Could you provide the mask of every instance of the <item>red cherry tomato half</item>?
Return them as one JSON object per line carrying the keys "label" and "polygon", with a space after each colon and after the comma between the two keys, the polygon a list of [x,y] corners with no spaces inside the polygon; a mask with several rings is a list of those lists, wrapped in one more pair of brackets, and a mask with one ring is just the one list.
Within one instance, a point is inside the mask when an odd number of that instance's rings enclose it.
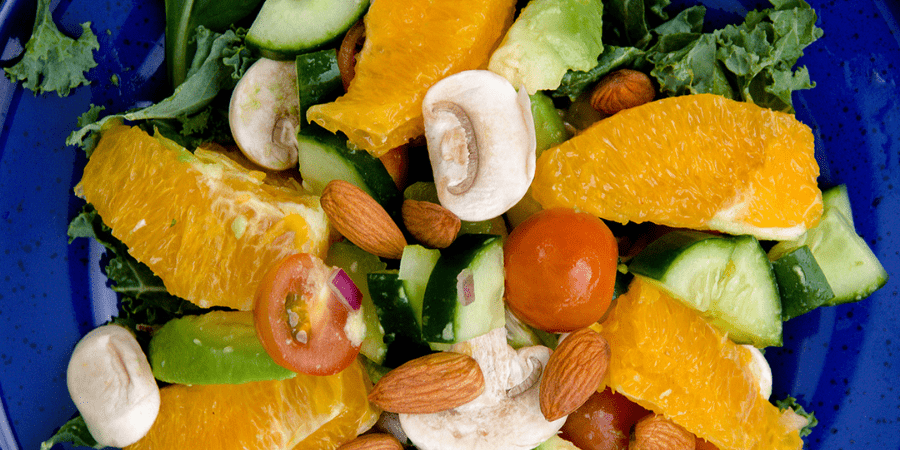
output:
{"label": "red cherry tomato half", "polygon": [[576,445],[579,449],[588,450],[628,450],[631,428],[638,420],[651,412],[626,398],[623,394],[614,393],[607,387],[604,391],[595,393],[580,407],[576,411],[569,415],[561,430],[561,436]]}
{"label": "red cherry tomato half", "polygon": [[511,311],[528,325],[550,332],[569,332],[589,325],[600,319],[608,308],[612,299],[618,260],[618,250],[615,238],[604,222],[593,215],[566,208],[542,210],[531,216],[512,231],[504,246],[504,263],[506,274],[506,301]]}
{"label": "red cherry tomato half", "polygon": [[329,375],[337,373],[349,366],[358,355],[359,343],[352,343],[344,331],[352,312],[331,291],[327,284],[331,268],[315,255],[298,254],[287,257],[269,271],[257,289],[254,317],[257,334],[265,349],[275,362],[292,371],[312,375]]}

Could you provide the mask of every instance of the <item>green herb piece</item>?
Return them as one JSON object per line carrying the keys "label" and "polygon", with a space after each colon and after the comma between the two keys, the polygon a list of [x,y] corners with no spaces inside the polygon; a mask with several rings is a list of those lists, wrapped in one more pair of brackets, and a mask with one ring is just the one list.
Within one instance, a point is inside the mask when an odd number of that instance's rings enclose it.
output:
{"label": "green herb piece", "polygon": [[196,57],[195,53],[201,46],[197,38],[200,33],[197,27],[201,27],[221,32],[256,11],[262,0],[165,0],[166,22],[165,30],[166,52],[166,60],[169,71],[169,75],[173,88],[181,85],[188,77]]}
{"label": "green herb piece", "polygon": [[[229,30],[220,34],[200,26],[197,31],[197,50],[187,78],[169,97],[151,106],[122,114],[110,115],[89,124],[78,124],[81,128],[73,132],[67,139],[67,145],[79,145],[90,155],[97,140],[91,136],[100,131],[107,122],[114,119],[133,121],[160,119],[174,119],[181,122],[180,126],[170,123],[159,128],[166,130],[163,135],[182,143],[182,139],[176,139],[172,136],[192,136],[199,131],[216,136],[221,133],[222,126],[213,127],[209,126],[210,118],[221,119],[221,115],[209,113],[205,116],[203,110],[212,104],[221,93],[231,91],[246,70],[256,59],[244,45],[245,30]],[[227,126],[227,102],[225,117]]]}
{"label": "green herb piece", "polygon": [[93,57],[93,50],[99,49],[99,43],[88,22],[81,24],[83,34],[77,39],[73,39],[63,34],[53,21],[49,0],[38,0],[35,23],[31,37],[25,45],[25,54],[19,62],[4,71],[11,81],[21,81],[24,87],[31,90],[36,94],[54,91],[61,97],[68,96],[71,90],[79,86],[90,84],[83,74],[97,65]]}
{"label": "green herb piece", "polygon": [[808,424],[800,430],[800,438],[805,437],[812,433],[812,428],[818,425],[818,422],[813,411],[808,412],[799,404],[797,402],[795,398],[789,396],[782,400],[776,401],[776,405],[780,410],[792,409],[794,412],[808,420]]}
{"label": "green herb piece", "polygon": [[105,446],[98,444],[90,433],[82,416],[78,415],[64,424],[56,433],[47,440],[41,443],[40,450],[50,450],[55,444],[68,443],[81,447],[104,448]]}

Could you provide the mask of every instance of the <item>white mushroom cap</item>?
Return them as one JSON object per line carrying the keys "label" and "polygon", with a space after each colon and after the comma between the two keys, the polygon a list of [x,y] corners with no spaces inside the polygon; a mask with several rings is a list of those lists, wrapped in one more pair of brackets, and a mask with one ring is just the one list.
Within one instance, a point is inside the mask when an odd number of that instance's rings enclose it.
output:
{"label": "white mushroom cap", "polygon": [[488,333],[452,347],[451,351],[470,355],[478,362],[485,379],[485,388],[482,394],[471,402],[450,410],[432,414],[400,414],[400,424],[408,437],[420,450],[496,450],[500,449],[519,450],[531,450],[557,433],[565,422],[565,417],[552,422],[546,420],[540,410],[539,395],[540,377],[549,359],[551,349],[541,346],[525,347],[516,351],[506,343],[506,328],[498,328]]}
{"label": "white mushroom cap", "polygon": [[277,61],[261,58],[248,69],[233,91],[229,107],[229,123],[234,140],[240,149],[251,161],[264,168],[275,170],[283,170],[298,166],[298,148],[296,134],[300,127],[299,112],[299,96],[297,86],[297,73],[295,60]]}
{"label": "white mushroom cap", "polygon": [[441,204],[463,220],[472,221],[488,220],[504,213],[524,196],[534,176],[536,139],[529,97],[523,88],[519,92],[503,77],[485,70],[469,70],[446,77],[431,87],[425,96],[422,105],[429,155]]}
{"label": "white mushroom cap", "polygon": [[117,325],[104,325],[93,330],[83,337],[75,347],[67,368],[67,384],[70,395],[83,418],[91,435],[99,444],[116,447],[123,447],[134,443],[146,434],[156,419],[160,404],[160,393],[147,359],[140,346],[129,330]]}

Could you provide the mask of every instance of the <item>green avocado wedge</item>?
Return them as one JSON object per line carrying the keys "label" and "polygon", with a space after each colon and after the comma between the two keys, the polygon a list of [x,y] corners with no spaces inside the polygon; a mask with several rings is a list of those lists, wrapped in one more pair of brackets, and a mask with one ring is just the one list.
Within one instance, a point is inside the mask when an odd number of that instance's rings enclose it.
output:
{"label": "green avocado wedge", "polygon": [[255,381],[286,379],[296,376],[294,372],[280,366],[267,354],[256,334],[252,312],[246,311],[213,311],[202,315],[186,316],[171,320],[164,325],[153,335],[149,345],[149,360],[155,378],[164,382],[194,385],[225,384],[239,384]]}

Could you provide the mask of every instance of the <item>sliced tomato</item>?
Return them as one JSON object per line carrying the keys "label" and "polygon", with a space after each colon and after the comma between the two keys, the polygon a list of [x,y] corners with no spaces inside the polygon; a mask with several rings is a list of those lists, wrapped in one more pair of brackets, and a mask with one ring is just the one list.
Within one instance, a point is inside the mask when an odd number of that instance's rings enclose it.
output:
{"label": "sliced tomato", "polygon": [[298,254],[287,257],[269,271],[257,289],[254,316],[257,334],[267,352],[276,363],[292,371],[312,375],[329,375],[337,373],[349,366],[359,353],[359,342],[353,343],[345,332],[347,324],[354,312],[334,295],[328,285],[331,268],[317,257],[309,254]]}

